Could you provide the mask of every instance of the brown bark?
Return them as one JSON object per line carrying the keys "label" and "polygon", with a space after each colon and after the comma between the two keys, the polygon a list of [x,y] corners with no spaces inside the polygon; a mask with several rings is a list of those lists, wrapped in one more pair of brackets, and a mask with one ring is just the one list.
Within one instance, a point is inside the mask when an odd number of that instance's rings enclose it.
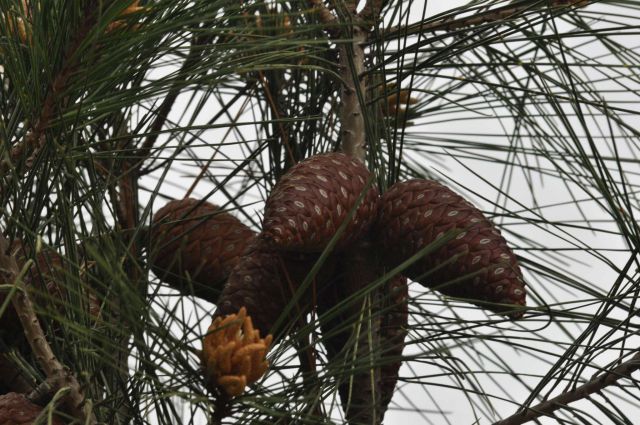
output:
{"label": "brown bark", "polygon": [[[77,380],[71,371],[59,361],[49,345],[22,280],[26,270],[19,271],[15,257],[7,254],[9,248],[9,244],[5,237],[0,234],[0,284],[11,285],[16,285],[17,290],[12,300],[13,306],[17,313],[27,339],[34,355],[49,381],[61,389],[67,387],[69,392],[66,397],[66,404],[71,414],[77,418],[83,423],[95,424],[96,420],[91,411],[85,410],[85,397]],[[24,267],[30,267],[29,263]]]}

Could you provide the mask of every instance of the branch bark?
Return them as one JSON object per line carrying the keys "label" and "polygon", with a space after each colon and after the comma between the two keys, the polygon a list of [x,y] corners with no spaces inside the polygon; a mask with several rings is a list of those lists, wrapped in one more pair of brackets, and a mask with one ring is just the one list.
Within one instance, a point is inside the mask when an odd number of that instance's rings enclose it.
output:
{"label": "branch bark", "polygon": [[365,102],[364,98],[366,90],[365,81],[363,77],[364,71],[364,44],[368,34],[361,28],[354,26],[351,42],[340,45],[340,72],[342,79],[341,99],[342,103],[340,111],[342,143],[342,150],[349,155],[364,161],[366,153],[366,136],[363,106]]}
{"label": "branch bark", "polygon": [[[310,4],[319,14],[320,20],[333,38],[337,38],[341,35],[346,37],[351,41],[345,42],[339,42],[339,73],[342,78],[340,116],[341,121],[342,151],[364,162],[366,151],[366,135],[363,106],[365,102],[364,96],[366,91],[366,87],[363,75],[365,70],[364,61],[364,49],[369,33],[364,27],[365,23],[361,17],[355,12],[357,1],[347,1],[345,5],[345,17],[344,28],[331,27],[340,22],[324,4],[321,0],[308,0]],[[365,15],[371,19],[377,19],[377,16],[373,16],[374,11],[380,12],[379,0],[369,0]]]}
{"label": "branch bark", "polygon": [[632,358],[609,371],[604,373],[582,385],[572,390],[532,407],[528,407],[505,419],[494,423],[493,425],[520,425],[543,416],[549,416],[555,411],[566,406],[570,403],[586,398],[592,394],[596,393],[624,378],[630,378],[631,374],[640,368],[640,350]]}
{"label": "branch bark", "polygon": [[319,13],[319,16],[322,23],[329,26],[334,25],[337,21],[337,19],[329,10],[323,3],[322,0],[309,0],[310,5]]}
{"label": "branch bark", "polygon": [[66,397],[66,404],[71,414],[85,424],[93,424],[97,422],[93,413],[85,409],[85,396],[80,385],[72,372],[59,361],[48,343],[24,284],[14,256],[8,254],[10,244],[4,236],[0,233],[0,284],[14,285],[18,288],[12,299],[12,304],[16,311],[24,331],[25,335],[35,357],[47,376],[47,380],[59,388],[67,387],[69,391]]}

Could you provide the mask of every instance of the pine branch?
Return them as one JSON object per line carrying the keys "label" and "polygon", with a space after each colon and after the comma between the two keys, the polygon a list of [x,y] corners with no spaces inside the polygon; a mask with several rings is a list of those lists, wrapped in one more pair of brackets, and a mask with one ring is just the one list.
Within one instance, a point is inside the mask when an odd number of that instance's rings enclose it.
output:
{"label": "pine branch", "polygon": [[11,302],[16,311],[23,328],[25,335],[34,355],[47,377],[47,381],[56,389],[68,388],[69,392],[66,397],[68,406],[71,414],[85,424],[96,424],[96,419],[92,412],[85,410],[85,397],[81,387],[73,373],[59,361],[48,343],[22,279],[31,263],[27,262],[24,270],[20,271],[14,255],[8,255],[10,245],[4,235],[0,234],[0,283],[8,285],[14,285],[18,288]]}
{"label": "pine branch", "polygon": [[[84,11],[85,19],[73,38],[64,54],[63,64],[58,72],[51,81],[39,115],[31,128],[21,142],[11,148],[10,155],[11,162],[15,163],[29,153],[24,169],[19,174],[27,172],[33,165],[35,158],[43,147],[46,141],[45,131],[48,129],[55,114],[56,105],[63,104],[67,102],[60,102],[60,98],[65,90],[70,79],[77,68],[80,55],[78,53],[81,46],[90,31],[95,25],[97,21],[97,2],[89,2],[85,7]],[[6,175],[9,168],[7,163],[3,163],[0,167],[0,175]]]}
{"label": "pine branch", "polygon": [[327,27],[323,28],[328,31],[331,31],[331,27],[337,23],[337,19],[331,12],[323,3],[322,0],[309,0],[310,5],[318,12],[321,22]]}
{"label": "pine branch", "polygon": [[366,4],[362,10],[359,14],[359,18],[366,21],[375,22],[379,17],[382,9],[384,5],[384,0],[367,0]]}
{"label": "pine branch", "polygon": [[366,134],[363,108],[366,89],[365,81],[363,75],[365,70],[364,63],[364,44],[368,34],[361,28],[354,26],[351,41],[340,45],[340,73],[342,77],[340,120],[341,118],[342,151],[363,161],[365,157]]}
{"label": "pine branch", "polygon": [[503,420],[494,423],[493,425],[519,425],[543,416],[549,416],[555,411],[565,407],[570,403],[587,398],[592,394],[596,393],[624,378],[630,378],[632,373],[640,368],[640,352],[638,352],[632,358],[607,372],[570,391],[568,391],[554,398],[541,403],[533,407],[528,407],[512,416]]}
{"label": "pine branch", "polygon": [[541,2],[521,1],[514,5],[511,4],[460,18],[450,17],[426,24],[422,22],[405,27],[393,27],[384,32],[382,38],[386,39],[400,37],[404,37],[421,33],[445,31],[446,32],[452,32],[463,28],[476,26],[487,23],[493,23],[500,22],[517,17],[525,12],[548,4],[548,9],[563,9],[583,7],[593,2],[589,0],[553,0],[549,2]]}

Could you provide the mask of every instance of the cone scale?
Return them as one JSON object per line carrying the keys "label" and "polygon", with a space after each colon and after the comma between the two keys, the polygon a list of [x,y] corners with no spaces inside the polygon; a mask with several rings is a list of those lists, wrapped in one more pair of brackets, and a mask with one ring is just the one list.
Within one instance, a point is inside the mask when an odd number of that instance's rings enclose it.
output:
{"label": "cone scale", "polygon": [[[346,418],[351,423],[381,423],[396,386],[407,329],[408,308],[407,279],[402,276],[391,277],[380,289],[373,292],[369,300],[372,305],[371,317],[367,317],[368,310],[361,297],[356,300],[350,300],[361,290],[379,278],[384,272],[376,247],[366,240],[354,246],[352,251],[341,256],[334,279],[320,289],[318,297],[318,312],[323,341],[330,364],[336,365],[340,384],[338,390]],[[371,353],[372,349],[376,353],[375,367],[371,369],[362,363]],[[347,302],[339,311],[329,315],[329,311],[342,302]],[[345,365],[351,365],[356,358],[353,370],[344,369]],[[371,338],[374,345],[369,344]]]}
{"label": "cone scale", "polygon": [[372,185],[368,186],[371,174],[363,164],[341,153],[331,153],[314,156],[292,167],[281,179],[266,202],[262,237],[278,250],[303,252],[321,252],[336,234],[341,224],[347,219],[350,212],[355,207],[360,196],[364,191],[364,197],[356,209],[353,217],[347,225],[338,242],[338,248],[342,248],[359,239],[367,233],[376,216],[378,196],[377,189]]}
{"label": "cone scale", "polygon": [[[35,404],[28,400],[24,394],[14,393],[8,393],[0,396],[0,424],[7,425],[32,425],[42,412],[42,407]],[[53,425],[61,425],[64,423],[54,416],[50,423]],[[48,423],[46,419],[39,423]]]}
{"label": "cone scale", "polygon": [[464,298],[493,311],[506,314],[515,319],[522,316],[522,312],[512,308],[525,305],[525,287],[517,259],[496,227],[475,207],[450,189],[434,181],[417,179],[394,184],[382,197],[380,214],[376,229],[379,246],[387,254],[384,258],[387,266],[392,268],[400,265],[422,249],[446,235],[451,238],[433,252],[428,253],[406,269],[403,273],[425,286],[434,288],[447,295]]}
{"label": "cone scale", "polygon": [[212,204],[189,198],[169,202],[155,214],[150,230],[150,241],[152,249],[151,262],[152,269],[159,278],[185,293],[189,293],[192,285],[194,295],[215,303],[226,280],[250,241],[255,237],[255,233],[236,218]]}

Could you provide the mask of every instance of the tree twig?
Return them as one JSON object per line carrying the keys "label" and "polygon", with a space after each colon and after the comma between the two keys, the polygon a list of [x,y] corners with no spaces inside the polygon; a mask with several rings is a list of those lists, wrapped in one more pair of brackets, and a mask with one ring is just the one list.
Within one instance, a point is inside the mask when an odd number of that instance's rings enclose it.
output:
{"label": "tree twig", "polygon": [[528,407],[509,417],[500,421],[494,423],[493,425],[520,425],[542,416],[548,416],[557,410],[567,406],[570,403],[583,399],[594,393],[598,392],[624,378],[629,378],[634,371],[640,369],[640,350],[630,359],[609,371],[605,372],[582,385],[572,390],[532,407]]}
{"label": "tree twig", "polygon": [[362,20],[369,21],[374,21],[378,19],[382,9],[384,1],[382,0],[367,0],[365,5],[361,12],[360,11],[359,16]]}
{"label": "tree twig", "polygon": [[341,99],[342,103],[340,110],[342,145],[342,150],[346,153],[363,161],[365,157],[366,134],[363,108],[366,89],[364,77],[364,44],[368,34],[361,28],[354,26],[351,41],[340,45],[340,73],[342,77]]}
{"label": "tree twig", "polygon": [[71,414],[85,424],[96,424],[96,419],[92,412],[85,410],[85,397],[81,387],[73,373],[59,361],[47,341],[23,282],[22,277],[27,270],[19,271],[14,255],[8,255],[9,244],[5,237],[0,233],[0,283],[10,285],[16,285],[17,290],[12,299],[12,304],[16,311],[24,331],[25,335],[35,357],[47,376],[47,380],[59,388],[69,387],[69,391],[66,397],[66,403]]}
{"label": "tree twig", "polygon": [[[337,18],[331,12],[323,3],[322,0],[308,0],[311,6],[318,12],[321,22],[326,25],[329,26],[333,25],[337,23]],[[328,31],[331,30],[328,28],[324,28]]]}
{"label": "tree twig", "polygon": [[[63,65],[51,82],[40,112],[32,127],[21,142],[12,147],[10,154],[10,159],[13,164],[30,152],[29,158],[27,159],[23,173],[29,170],[33,165],[35,158],[46,142],[45,132],[54,116],[55,108],[61,96],[78,65],[78,51],[87,35],[97,22],[97,14],[94,2],[90,2],[85,8],[85,20],[74,36],[64,55]],[[9,168],[8,164],[4,163],[0,167],[0,175],[6,175]]]}
{"label": "tree twig", "polygon": [[553,0],[549,2],[543,2],[521,1],[514,5],[510,4],[456,19],[453,17],[448,17],[434,22],[426,23],[419,23],[404,27],[392,27],[385,31],[383,35],[384,38],[393,38],[399,36],[404,37],[420,33],[444,31],[448,32],[457,30],[462,28],[475,26],[486,23],[497,22],[517,17],[524,12],[536,9],[543,5],[548,5],[548,9],[554,9],[576,7],[582,7],[590,3],[592,0]]}

